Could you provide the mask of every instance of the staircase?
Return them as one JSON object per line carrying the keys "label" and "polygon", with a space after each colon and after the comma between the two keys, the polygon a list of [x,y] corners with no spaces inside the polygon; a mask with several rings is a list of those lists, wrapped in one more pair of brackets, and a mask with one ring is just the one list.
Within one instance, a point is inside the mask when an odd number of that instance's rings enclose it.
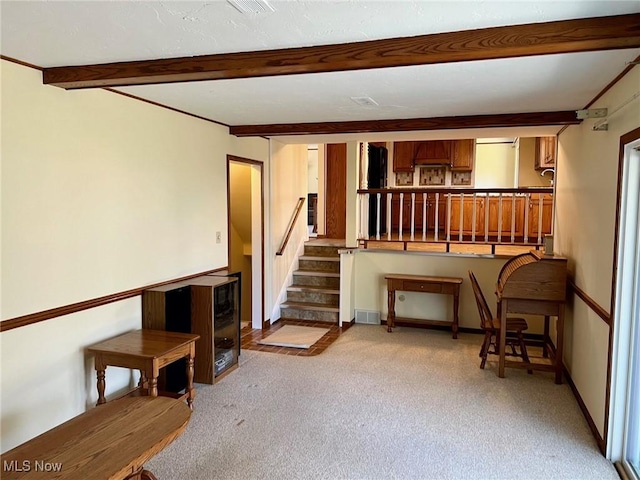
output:
{"label": "staircase", "polygon": [[338,250],[344,247],[344,242],[323,240],[311,240],[305,244],[304,255],[299,258],[299,269],[293,273],[293,283],[287,288],[287,300],[280,305],[281,311],[281,318],[304,321],[320,322],[337,325],[339,318],[339,306],[340,262]]}

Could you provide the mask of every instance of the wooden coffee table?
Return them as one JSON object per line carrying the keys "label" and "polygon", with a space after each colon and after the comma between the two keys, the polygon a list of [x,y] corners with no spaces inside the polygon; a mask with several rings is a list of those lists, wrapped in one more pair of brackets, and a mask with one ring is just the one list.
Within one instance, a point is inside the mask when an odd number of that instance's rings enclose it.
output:
{"label": "wooden coffee table", "polygon": [[95,367],[97,375],[98,405],[104,404],[106,400],[104,395],[105,387],[105,372],[108,365],[140,370],[141,374],[139,385],[140,389],[151,396],[158,396],[157,379],[161,368],[182,358],[187,358],[187,384],[184,395],[177,397],[186,400],[189,408],[193,410],[193,401],[195,394],[193,383],[195,348],[195,343],[200,335],[146,329],[129,332],[91,346],[86,351],[95,354]]}

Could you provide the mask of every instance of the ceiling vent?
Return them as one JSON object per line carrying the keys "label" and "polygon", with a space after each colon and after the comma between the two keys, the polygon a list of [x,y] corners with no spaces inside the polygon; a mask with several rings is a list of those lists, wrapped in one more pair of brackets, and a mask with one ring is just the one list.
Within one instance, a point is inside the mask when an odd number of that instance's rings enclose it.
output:
{"label": "ceiling vent", "polygon": [[265,0],[227,0],[227,2],[235,8],[242,13],[247,14],[257,14],[264,13],[273,12],[276,10]]}
{"label": "ceiling vent", "polygon": [[373,100],[372,98],[368,97],[364,96],[366,97],[350,97],[351,100],[355,103],[361,106],[367,107],[378,106],[378,103]]}

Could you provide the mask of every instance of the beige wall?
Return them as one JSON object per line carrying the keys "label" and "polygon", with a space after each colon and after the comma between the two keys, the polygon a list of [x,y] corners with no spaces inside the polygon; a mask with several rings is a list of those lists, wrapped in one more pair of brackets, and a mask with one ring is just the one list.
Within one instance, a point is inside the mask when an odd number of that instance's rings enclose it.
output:
{"label": "beige wall", "polygon": [[[462,255],[398,252],[367,250],[359,250],[355,255],[354,273],[355,277],[355,309],[380,311],[382,320],[387,318],[387,295],[385,274],[394,273],[424,275],[461,277],[463,281],[460,294],[459,321],[460,326],[479,329],[480,322],[473,292],[468,279],[468,270],[473,270],[488,302],[495,314],[495,283],[501,268],[508,258],[481,257],[476,255]],[[425,294],[413,292],[401,292],[405,299],[401,300],[397,293],[395,310],[398,317],[426,318],[452,321],[452,297],[438,294]],[[541,333],[541,319],[534,319],[530,324],[529,333]]]}
{"label": "beige wall", "polygon": [[[616,201],[619,142],[622,135],[640,126],[640,102],[636,100],[610,118],[608,131],[592,131],[595,120],[585,120],[580,126],[571,126],[559,136],[559,146],[556,181],[556,201],[555,250],[569,258],[570,268],[577,285],[606,310],[610,311],[613,268],[613,248]],[[572,299],[573,308],[569,313],[567,323],[565,361],[575,384],[600,433],[604,435],[606,380],[609,328],[577,296]],[[614,109],[626,101],[640,89],[640,68],[635,68],[591,107]]]}
{"label": "beige wall", "polygon": [[[308,154],[306,145],[286,145],[271,139],[271,203],[272,207],[271,226],[271,251],[267,254],[267,258],[273,258],[273,266],[267,281],[271,290],[269,303],[272,322],[279,318],[279,304],[286,299],[286,287],[291,284],[293,270],[297,267],[297,256],[301,251],[304,241],[309,238],[306,222],[307,177],[308,171]],[[284,239],[298,200],[302,196],[305,200],[304,206],[296,223],[283,255],[279,256],[275,255]]]}
{"label": "beige wall", "polygon": [[475,188],[513,188],[515,184],[515,149],[511,143],[483,144],[476,144],[476,156],[474,170],[474,184]]}
{"label": "beige wall", "polygon": [[[102,90],[70,91],[42,85],[41,72],[2,60],[1,81],[2,113],[2,176],[1,180],[2,220],[2,315],[3,320],[227,265],[226,158],[227,153],[268,161],[268,142],[263,139],[240,140],[229,136],[226,128]],[[83,351],[92,343],[140,327],[140,298],[136,298],[1,333],[1,378],[2,452],[85,410],[96,398],[93,362]],[[111,368],[107,370],[107,396],[127,388],[137,380],[126,370]],[[222,231],[222,243],[215,244],[215,231]]]}

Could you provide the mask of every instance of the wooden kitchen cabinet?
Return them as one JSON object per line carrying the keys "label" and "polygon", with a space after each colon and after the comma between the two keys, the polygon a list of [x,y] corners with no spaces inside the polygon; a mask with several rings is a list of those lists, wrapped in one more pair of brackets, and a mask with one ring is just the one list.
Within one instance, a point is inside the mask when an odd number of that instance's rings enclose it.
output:
{"label": "wooden kitchen cabinet", "polygon": [[473,169],[475,154],[475,146],[476,144],[475,139],[464,139],[460,140],[455,140],[451,141],[451,145],[450,166],[452,171],[472,171]]}
{"label": "wooden kitchen cabinet", "polygon": [[451,165],[451,141],[447,140],[434,140],[432,141],[421,141],[415,142],[415,165]]}
{"label": "wooden kitchen cabinet", "polygon": [[554,168],[555,166],[557,153],[556,142],[556,136],[547,136],[545,137],[537,137],[535,140],[535,170],[542,170],[548,168]]}
{"label": "wooden kitchen cabinet", "polygon": [[[411,224],[411,194],[404,194],[402,205],[402,228],[405,232],[410,230]],[[391,208],[392,212],[391,221],[391,227],[393,231],[398,231],[400,223],[400,194],[396,194],[392,196]],[[422,194],[415,194],[415,214],[416,232],[422,229],[423,219],[422,215],[424,203],[423,196]]]}
{"label": "wooden kitchen cabinet", "polygon": [[406,141],[404,142],[394,142],[393,147],[393,172],[414,172],[415,144],[417,142],[410,141]]}
{"label": "wooden kitchen cabinet", "polygon": [[[510,240],[513,225],[514,230],[513,234],[516,239],[521,239],[524,234],[524,211],[525,197],[516,195],[514,200],[514,195],[502,195],[502,207],[500,210],[500,196],[490,196],[488,203],[489,207],[488,224],[488,234],[491,240],[497,239],[499,231],[503,240]],[[485,235],[483,230],[482,235]],[[502,218],[501,224],[500,217]]]}
{"label": "wooden kitchen cabinet", "polygon": [[[436,194],[427,192],[426,197],[421,192],[415,194],[415,209],[414,213],[415,233],[418,234],[422,232],[425,216],[427,224],[427,231],[431,232],[435,230],[436,208]],[[412,203],[411,194],[404,194],[402,205],[402,226],[403,232],[410,232],[411,224],[411,213]],[[391,207],[391,227],[393,231],[398,231],[400,223],[400,199],[399,194],[394,194],[392,198]],[[444,196],[440,195],[438,201],[438,228],[439,232],[443,231],[446,220],[446,200]],[[425,213],[425,199],[426,201],[426,216]]]}
{"label": "wooden kitchen cabinet", "polygon": [[539,235],[542,240],[545,234],[551,234],[553,217],[553,198],[551,194],[541,194],[542,198],[542,206],[540,203],[539,194],[532,194],[528,202],[527,225],[527,231],[528,241],[537,241]]}
{"label": "wooden kitchen cabinet", "polygon": [[462,236],[470,236],[474,233],[474,224],[476,237],[484,233],[485,219],[485,199],[480,197],[476,197],[475,202],[475,221],[474,218],[474,199],[472,195],[468,195],[462,199],[458,196],[451,198],[451,212],[450,216],[451,226],[450,232],[452,237],[459,236],[461,229],[461,216],[462,218]]}

